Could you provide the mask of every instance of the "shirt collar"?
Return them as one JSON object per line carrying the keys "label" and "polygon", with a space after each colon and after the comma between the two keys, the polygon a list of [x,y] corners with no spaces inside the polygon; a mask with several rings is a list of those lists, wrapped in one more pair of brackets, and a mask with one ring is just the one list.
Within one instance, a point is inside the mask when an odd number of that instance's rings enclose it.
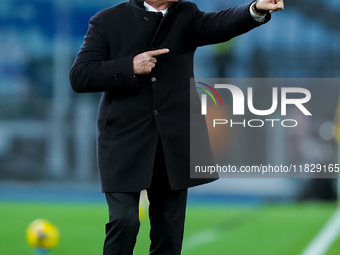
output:
{"label": "shirt collar", "polygon": [[162,12],[163,16],[165,16],[167,14],[168,10],[169,9],[165,9],[160,11],[156,9],[144,1],[144,4],[146,11],[153,12]]}

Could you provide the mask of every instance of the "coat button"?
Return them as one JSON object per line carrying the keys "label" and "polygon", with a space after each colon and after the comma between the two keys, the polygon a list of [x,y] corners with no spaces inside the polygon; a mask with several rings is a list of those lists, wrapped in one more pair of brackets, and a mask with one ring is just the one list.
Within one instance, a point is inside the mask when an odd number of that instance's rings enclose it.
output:
{"label": "coat button", "polygon": [[114,75],[113,77],[115,81],[116,79],[116,82],[119,78],[119,76],[118,75]]}
{"label": "coat button", "polygon": [[151,81],[154,82],[156,82],[157,79],[154,77],[152,77]]}
{"label": "coat button", "polygon": [[154,110],[154,115],[158,116],[157,115],[159,114],[158,110]]}
{"label": "coat button", "polygon": [[151,19],[150,18],[145,16],[143,19],[145,19],[143,20],[147,22]]}

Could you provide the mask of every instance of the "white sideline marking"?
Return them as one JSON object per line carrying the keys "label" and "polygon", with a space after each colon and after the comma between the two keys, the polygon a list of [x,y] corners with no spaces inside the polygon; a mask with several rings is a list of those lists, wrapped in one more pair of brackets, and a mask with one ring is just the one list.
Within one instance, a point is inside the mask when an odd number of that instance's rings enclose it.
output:
{"label": "white sideline marking", "polygon": [[303,253],[301,254],[304,255],[322,255],[326,253],[332,244],[340,234],[340,208],[335,211],[332,217],[321,230],[319,233],[307,247]]}
{"label": "white sideline marking", "polygon": [[215,240],[219,237],[219,231],[212,229],[213,230],[208,230],[202,231],[198,233],[193,235],[190,237],[184,242],[182,250],[185,251],[190,249],[195,248],[201,245],[211,242]]}

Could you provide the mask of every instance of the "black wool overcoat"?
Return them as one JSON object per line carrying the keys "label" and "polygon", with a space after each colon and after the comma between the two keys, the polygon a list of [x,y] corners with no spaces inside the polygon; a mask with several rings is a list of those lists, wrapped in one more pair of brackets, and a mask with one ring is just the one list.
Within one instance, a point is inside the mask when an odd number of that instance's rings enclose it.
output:
{"label": "black wool overcoat", "polygon": [[[246,4],[218,12],[208,13],[200,11],[194,3],[182,0],[170,7],[164,18],[160,20],[156,13],[146,11],[141,0],[131,0],[99,12],[90,19],[88,30],[70,73],[71,87],[77,92],[103,92],[99,105],[97,137],[97,151],[99,171],[103,192],[129,192],[138,191],[150,187],[156,147],[159,136],[162,141],[167,172],[171,188],[177,190],[195,186],[215,180],[213,179],[191,179],[189,171],[190,153],[190,78],[194,77],[193,69],[195,49],[200,46],[224,42],[263,24],[255,21],[251,16],[249,10],[250,4]],[[170,48],[170,53],[158,56],[156,66],[149,75],[134,76],[133,57],[148,50]],[[197,105],[198,112],[195,118],[195,129],[198,134],[195,140],[195,148],[199,148],[203,154],[212,159],[204,116],[200,116],[200,102],[197,94],[192,103]],[[267,15],[266,22],[271,18]]]}

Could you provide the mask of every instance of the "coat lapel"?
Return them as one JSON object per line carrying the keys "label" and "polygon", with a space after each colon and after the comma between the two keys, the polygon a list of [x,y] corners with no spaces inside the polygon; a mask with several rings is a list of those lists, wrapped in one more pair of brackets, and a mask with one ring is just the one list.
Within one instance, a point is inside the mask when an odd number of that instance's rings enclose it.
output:
{"label": "coat lapel", "polygon": [[177,12],[177,3],[174,4],[174,5],[170,7],[168,12],[163,18],[160,23],[152,40],[150,47],[150,49],[155,48],[163,42],[168,34],[171,28]]}
{"label": "coat lapel", "polygon": [[[179,2],[181,1],[182,0],[178,0],[180,1],[174,4],[169,8],[168,12],[161,21],[157,28],[155,33],[150,44],[149,49],[153,49],[158,47],[165,39],[168,34],[169,30],[170,30],[176,15]],[[129,4],[136,8],[141,10],[145,10],[144,4],[144,0],[129,0]]]}

